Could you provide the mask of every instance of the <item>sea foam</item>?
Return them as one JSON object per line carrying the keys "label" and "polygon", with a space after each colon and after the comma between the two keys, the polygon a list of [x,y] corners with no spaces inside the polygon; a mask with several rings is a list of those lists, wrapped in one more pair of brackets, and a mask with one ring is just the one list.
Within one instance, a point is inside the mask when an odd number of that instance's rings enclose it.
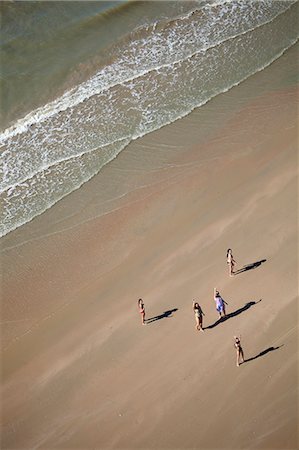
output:
{"label": "sea foam", "polygon": [[103,67],[91,78],[44,107],[38,109],[2,133],[2,188],[3,215],[1,236],[31,219],[80,186],[116,156],[131,141],[176,120],[208,101],[216,95],[229,89],[274,60],[297,40],[296,23],[296,14],[294,2],[267,2],[213,2],[183,17],[133,32],[124,46],[115,46],[113,54],[113,61]]}

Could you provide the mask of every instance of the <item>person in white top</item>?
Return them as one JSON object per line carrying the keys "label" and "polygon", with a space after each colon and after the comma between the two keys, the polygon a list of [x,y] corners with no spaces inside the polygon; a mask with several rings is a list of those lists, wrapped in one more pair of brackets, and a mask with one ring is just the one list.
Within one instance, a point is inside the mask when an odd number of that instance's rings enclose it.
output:
{"label": "person in white top", "polygon": [[223,318],[221,317],[226,317],[226,310],[225,305],[228,305],[221,296],[219,292],[215,287],[214,290],[214,298],[216,305],[216,309],[219,315],[219,319]]}

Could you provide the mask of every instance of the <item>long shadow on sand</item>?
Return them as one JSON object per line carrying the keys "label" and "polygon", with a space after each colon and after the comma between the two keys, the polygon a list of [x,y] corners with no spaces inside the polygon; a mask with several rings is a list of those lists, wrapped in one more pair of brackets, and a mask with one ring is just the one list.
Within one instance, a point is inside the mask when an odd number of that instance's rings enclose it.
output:
{"label": "long shadow on sand", "polygon": [[264,259],[263,260],[257,261],[253,263],[245,265],[244,267],[234,272],[234,275],[237,275],[246,271],[248,271],[254,269],[258,267],[262,264],[268,260]]}
{"label": "long shadow on sand", "polygon": [[174,309],[166,311],[158,316],[152,317],[146,320],[147,325],[148,324],[161,319],[166,318],[172,317],[172,313],[176,312],[178,309],[179,308],[174,308]]}
{"label": "long shadow on sand", "polygon": [[244,363],[241,364],[243,364],[247,362],[249,362],[265,355],[269,353],[282,347],[284,344],[281,345],[277,347],[274,347],[272,346],[264,350],[257,355],[255,356],[244,360]]}
{"label": "long shadow on sand", "polygon": [[247,303],[241,308],[226,315],[226,317],[223,317],[219,319],[214,323],[213,324],[206,327],[203,329],[211,329],[224,322],[228,320],[233,317],[237,316],[243,312],[247,310],[258,303],[262,301],[262,299],[258,300],[260,301],[252,301]]}

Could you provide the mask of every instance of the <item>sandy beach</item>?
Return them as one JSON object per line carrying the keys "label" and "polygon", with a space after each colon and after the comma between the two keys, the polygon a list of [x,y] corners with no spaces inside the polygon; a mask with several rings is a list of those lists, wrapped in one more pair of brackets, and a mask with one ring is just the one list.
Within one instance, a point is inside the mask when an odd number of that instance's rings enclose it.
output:
{"label": "sandy beach", "polygon": [[[298,448],[298,260],[298,167],[297,88],[290,74],[295,71],[296,47],[292,49],[268,68],[211,101],[185,118],[133,142],[96,177],[37,218],[1,239],[2,283],[1,317],[2,351],[2,449],[294,449]],[[214,286],[218,288],[227,303],[227,319],[219,323],[213,295]],[[196,332],[192,299],[199,301],[204,313],[204,333]],[[237,368],[233,337],[240,333],[246,362]],[[226,248],[232,248],[239,273],[229,278],[226,260]],[[137,305],[139,297],[144,300],[148,324],[142,327]]]}

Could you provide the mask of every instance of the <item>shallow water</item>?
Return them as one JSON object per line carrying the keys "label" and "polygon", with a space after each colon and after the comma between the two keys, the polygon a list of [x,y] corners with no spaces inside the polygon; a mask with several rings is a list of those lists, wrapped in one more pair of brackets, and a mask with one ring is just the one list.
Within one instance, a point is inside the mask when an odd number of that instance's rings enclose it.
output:
{"label": "shallow water", "polygon": [[[62,9],[57,22],[49,5],[41,11],[30,4],[21,8],[26,17],[24,28],[13,28],[14,22],[5,10],[3,15],[4,29],[4,49],[15,44],[15,53],[23,51],[29,55],[34,45],[38,47],[38,31],[43,28],[42,50],[54,59],[47,70],[37,51],[30,61],[23,62],[27,69],[22,73],[22,61],[15,69],[16,78],[22,78],[20,99],[17,91],[12,95],[15,78],[8,75],[13,70],[9,51],[6,57],[4,83],[9,83],[3,109],[7,122],[13,124],[1,134],[2,172],[1,197],[3,214],[1,236],[35,217],[96,174],[106,164],[114,158],[133,140],[176,120],[270,64],[298,39],[297,22],[298,2],[272,1],[238,1],[229,2],[155,2],[123,4],[119,2],[89,3],[83,12],[81,3],[71,3],[73,10],[65,12],[65,3],[58,3]],[[36,25],[24,45],[19,42],[28,32],[30,20]],[[32,73],[39,81],[36,85],[32,79]],[[21,111],[32,111],[23,117]],[[47,75],[41,77],[43,69]]]}

